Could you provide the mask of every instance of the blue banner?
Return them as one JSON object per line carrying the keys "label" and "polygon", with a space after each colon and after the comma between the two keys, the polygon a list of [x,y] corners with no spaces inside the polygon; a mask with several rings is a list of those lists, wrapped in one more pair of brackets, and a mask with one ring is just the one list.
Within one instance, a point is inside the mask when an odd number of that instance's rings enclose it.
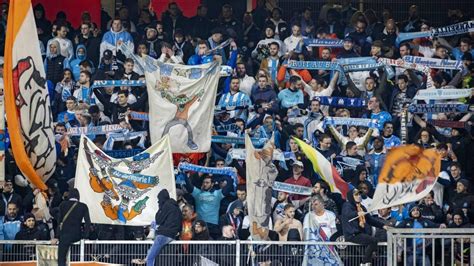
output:
{"label": "blue banner", "polygon": [[312,99],[315,99],[319,101],[321,105],[334,106],[332,107],[360,108],[368,106],[366,100],[359,98],[338,97],[317,96]]}

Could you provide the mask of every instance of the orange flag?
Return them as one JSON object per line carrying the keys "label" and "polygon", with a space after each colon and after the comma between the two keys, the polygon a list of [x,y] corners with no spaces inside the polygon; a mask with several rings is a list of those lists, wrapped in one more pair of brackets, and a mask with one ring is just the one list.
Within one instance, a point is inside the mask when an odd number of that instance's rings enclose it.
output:
{"label": "orange flag", "polygon": [[52,116],[48,91],[46,87],[45,72],[40,51],[39,41],[37,35],[36,27],[30,0],[17,0],[10,2],[7,26],[5,49],[4,75],[5,89],[5,108],[9,133],[15,161],[21,171],[28,179],[34,187],[44,190],[47,188],[44,182],[54,173],[56,161],[55,140],[53,131]]}

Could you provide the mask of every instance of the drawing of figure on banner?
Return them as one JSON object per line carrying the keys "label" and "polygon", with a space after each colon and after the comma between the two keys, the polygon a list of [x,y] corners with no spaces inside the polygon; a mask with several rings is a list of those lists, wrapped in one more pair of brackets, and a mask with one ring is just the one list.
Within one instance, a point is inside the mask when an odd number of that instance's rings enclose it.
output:
{"label": "drawing of figure on banner", "polygon": [[[193,131],[191,127],[188,122],[189,112],[191,105],[202,97],[204,89],[199,90],[196,95],[190,96],[186,96],[185,94],[173,95],[170,89],[175,86],[179,88],[179,83],[173,80],[169,77],[161,77],[161,81],[157,81],[157,90],[160,92],[163,99],[167,99],[170,103],[174,104],[177,108],[174,118],[166,124],[162,136],[168,134],[170,129],[178,125],[181,125],[185,127],[187,132],[187,146],[192,150],[196,150],[200,147],[194,142],[193,135]],[[172,81],[174,86],[170,85]]]}

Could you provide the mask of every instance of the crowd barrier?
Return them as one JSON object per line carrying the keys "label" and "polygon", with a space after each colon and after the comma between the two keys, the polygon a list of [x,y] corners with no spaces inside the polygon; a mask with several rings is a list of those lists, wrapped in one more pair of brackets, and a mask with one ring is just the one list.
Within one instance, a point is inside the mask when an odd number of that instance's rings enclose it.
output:
{"label": "crowd barrier", "polygon": [[[286,265],[290,266],[303,264],[309,246],[324,246],[336,252],[344,265],[355,266],[360,264],[364,255],[365,247],[349,242],[288,242],[266,241],[236,241],[173,241],[165,247],[157,258],[156,265],[218,265],[222,266],[231,265]],[[387,235],[387,243],[379,243],[372,265],[471,265],[474,260],[474,229],[390,229]],[[73,246],[70,253],[70,262],[100,262],[127,265],[140,265],[145,258],[148,250],[153,242],[149,240],[145,241],[128,241],[82,240]],[[36,245],[50,245],[50,241],[0,241],[0,261],[32,261],[36,259],[35,249]]]}

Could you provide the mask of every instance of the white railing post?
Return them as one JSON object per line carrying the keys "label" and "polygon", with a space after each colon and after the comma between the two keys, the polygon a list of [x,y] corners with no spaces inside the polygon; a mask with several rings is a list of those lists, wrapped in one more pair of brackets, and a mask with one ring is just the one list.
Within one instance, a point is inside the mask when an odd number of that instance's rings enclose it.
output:
{"label": "white railing post", "polygon": [[85,241],[86,240],[82,239],[80,241],[80,262],[84,262],[85,256]]}
{"label": "white railing post", "polygon": [[392,266],[393,264],[394,255],[393,244],[393,235],[391,231],[390,233],[390,229],[388,230],[387,231],[387,264],[388,266]]}
{"label": "white railing post", "polygon": [[236,241],[236,266],[240,266],[240,241],[238,238]]}

